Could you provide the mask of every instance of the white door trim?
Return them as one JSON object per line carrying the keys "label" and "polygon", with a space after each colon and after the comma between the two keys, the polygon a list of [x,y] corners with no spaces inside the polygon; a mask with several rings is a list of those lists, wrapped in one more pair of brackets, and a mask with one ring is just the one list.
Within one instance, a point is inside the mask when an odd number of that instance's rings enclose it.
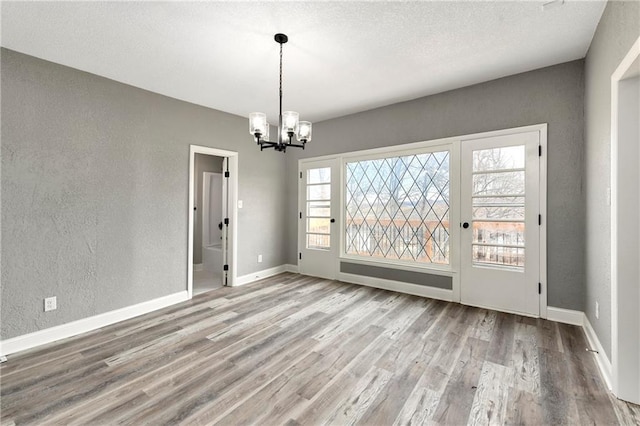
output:
{"label": "white door trim", "polygon": [[195,153],[222,157],[226,157],[228,160],[230,176],[228,186],[229,212],[230,216],[229,231],[229,243],[228,247],[229,265],[230,273],[228,277],[227,285],[232,286],[235,284],[237,277],[237,222],[238,214],[237,210],[238,186],[238,153],[230,151],[194,145],[190,145],[189,164],[188,212],[188,248],[187,271],[187,290],[189,299],[193,298],[193,264],[194,216],[193,212],[195,203]]}
{"label": "white door trim", "polygon": [[541,124],[538,129],[541,154],[539,157],[539,209],[542,220],[539,229],[539,278],[540,282],[539,309],[539,316],[546,319],[548,317],[547,282],[547,224],[548,220],[547,203],[547,160],[548,156],[547,141],[547,124]]}
{"label": "white door trim", "polygon": [[[611,342],[612,390],[615,395],[636,403],[640,403],[640,377],[637,365],[640,361],[640,324],[634,320],[632,314],[619,309],[618,301],[630,297],[636,297],[638,293],[638,280],[618,280],[619,273],[618,256],[618,205],[622,190],[618,184],[619,166],[619,82],[626,78],[632,66],[640,56],[640,38],[638,38],[612,75],[611,80],[611,218]],[[623,358],[619,350],[619,343],[626,339],[635,339],[635,349],[633,354],[626,352]]]}

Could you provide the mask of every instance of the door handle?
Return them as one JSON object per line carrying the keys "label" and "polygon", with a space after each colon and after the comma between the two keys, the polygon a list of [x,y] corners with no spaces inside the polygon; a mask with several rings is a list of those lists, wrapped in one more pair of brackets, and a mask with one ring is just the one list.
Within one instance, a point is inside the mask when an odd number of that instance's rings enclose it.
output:
{"label": "door handle", "polygon": [[335,219],[333,218],[331,218],[330,221],[330,223],[335,223]]}
{"label": "door handle", "polygon": [[465,229],[469,228],[469,224],[468,222],[464,222],[462,225],[463,228]]}

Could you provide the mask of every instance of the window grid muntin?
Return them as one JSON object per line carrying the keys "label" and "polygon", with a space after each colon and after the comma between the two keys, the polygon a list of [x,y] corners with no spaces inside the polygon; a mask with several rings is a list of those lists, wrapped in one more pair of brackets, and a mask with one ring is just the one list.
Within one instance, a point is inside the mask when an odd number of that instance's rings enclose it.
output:
{"label": "window grid muntin", "polygon": [[[331,169],[327,167],[307,169],[306,174],[307,178],[305,192],[306,203],[305,216],[305,245],[307,249],[322,250],[331,250],[330,224],[327,232],[322,232],[312,228],[311,223],[315,221],[327,221],[330,219],[331,205]],[[316,214],[310,215],[311,209],[320,205],[324,206],[322,208],[328,209],[329,213],[325,216]]]}
{"label": "window grid muntin", "polygon": [[451,153],[449,148],[406,154],[398,154],[381,157],[349,160],[345,161],[345,206],[344,253],[348,256],[383,259],[390,261],[405,261],[436,265],[449,265],[451,261],[449,248],[450,240],[449,220],[450,210],[450,181]]}
{"label": "window grid muntin", "polygon": [[[472,189],[472,260],[474,265],[513,269],[523,271],[525,263],[525,206],[526,170],[525,145],[477,150],[473,152]],[[476,214],[488,204],[482,199],[502,199],[502,202],[490,203],[494,214],[500,212],[499,208],[503,208],[502,212],[508,212],[508,208],[517,209],[519,217],[505,217],[505,213],[500,217],[486,217]],[[498,178],[498,185],[493,181],[479,192],[477,186],[478,181],[477,177],[491,178],[496,176],[511,177],[503,180],[502,187]],[[507,158],[499,158],[504,151],[508,153]],[[491,158],[480,158],[483,152]],[[480,224],[491,224],[481,229]],[[478,167],[483,159],[482,167]],[[512,202],[506,202],[510,198]]]}

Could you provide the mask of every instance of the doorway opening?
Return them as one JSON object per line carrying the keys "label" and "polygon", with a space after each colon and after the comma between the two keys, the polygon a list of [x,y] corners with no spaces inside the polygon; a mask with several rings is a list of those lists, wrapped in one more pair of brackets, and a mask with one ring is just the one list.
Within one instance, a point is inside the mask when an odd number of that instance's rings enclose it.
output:
{"label": "doorway opening", "polygon": [[189,210],[188,285],[189,298],[224,286],[233,286],[236,275],[236,256],[237,210],[237,153],[192,145],[190,149]]}
{"label": "doorway opening", "polygon": [[194,264],[193,291],[195,295],[222,287],[224,283],[223,259],[226,248],[223,232],[225,230],[224,219],[227,215],[226,183],[222,172],[226,158],[201,154],[196,154],[196,203],[194,207],[195,221],[195,230],[193,247],[194,253]]}
{"label": "doorway opening", "polygon": [[640,314],[637,308],[640,301],[640,227],[637,220],[640,215],[640,172],[637,165],[640,160],[640,128],[638,124],[640,112],[640,37],[628,53],[612,76],[611,123],[611,320],[611,350],[612,390],[616,397],[640,405]]}

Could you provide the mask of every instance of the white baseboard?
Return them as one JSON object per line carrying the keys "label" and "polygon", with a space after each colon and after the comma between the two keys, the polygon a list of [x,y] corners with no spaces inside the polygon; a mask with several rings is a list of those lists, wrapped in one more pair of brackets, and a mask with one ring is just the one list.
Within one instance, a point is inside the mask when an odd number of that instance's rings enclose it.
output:
{"label": "white baseboard", "polygon": [[299,268],[298,265],[288,264],[284,264],[286,272],[297,273],[299,272]]}
{"label": "white baseboard", "polygon": [[90,331],[173,305],[188,300],[188,291],[181,292],[140,303],[79,320],[27,334],[0,341],[0,354],[6,355],[29,349]]}
{"label": "white baseboard", "polygon": [[598,351],[595,355],[596,361],[608,389],[612,390],[612,365],[606,354],[606,353],[586,315],[584,315],[584,323],[583,327],[589,344],[591,349]]}
{"label": "white baseboard", "polygon": [[401,282],[397,281],[346,273],[338,273],[338,280],[349,283],[357,284],[414,295],[448,301],[453,301],[453,294],[452,290],[443,289]]}
{"label": "white baseboard", "polygon": [[193,266],[193,270],[196,271],[202,271],[204,270],[203,265],[202,263],[198,264],[194,264]]}
{"label": "white baseboard", "polygon": [[547,319],[553,321],[567,324],[580,326],[584,326],[584,313],[580,311],[566,309],[553,307],[549,306],[547,309]]}
{"label": "white baseboard", "polygon": [[242,276],[237,277],[233,285],[234,287],[243,285],[251,283],[255,281],[273,276],[287,271],[287,265],[279,265],[281,266],[274,267]]}
{"label": "white baseboard", "polygon": [[612,373],[612,368],[611,363],[607,356],[605,351],[587,317],[584,313],[585,312],[552,307],[548,307],[547,312],[547,319],[553,321],[582,327],[586,336],[589,348],[598,352],[594,353],[597,365],[608,389],[612,389],[611,381]]}

